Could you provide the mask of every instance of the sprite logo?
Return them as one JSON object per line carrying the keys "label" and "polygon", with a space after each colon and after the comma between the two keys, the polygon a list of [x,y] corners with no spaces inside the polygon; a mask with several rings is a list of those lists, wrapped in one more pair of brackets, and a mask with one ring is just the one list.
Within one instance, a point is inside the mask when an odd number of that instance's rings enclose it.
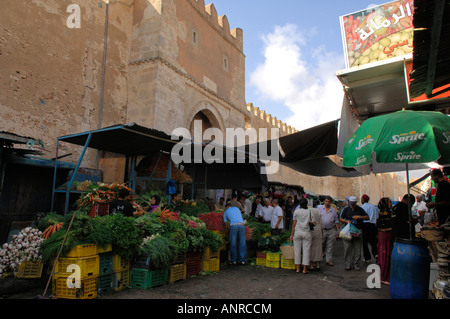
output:
{"label": "sprite logo", "polygon": [[356,165],[360,165],[366,163],[367,161],[367,159],[365,155],[363,155],[359,157],[356,160]]}
{"label": "sprite logo", "polygon": [[360,150],[364,147],[372,143],[373,142],[373,138],[372,140],[371,135],[368,136],[358,142],[358,147],[357,145],[356,150]]}
{"label": "sprite logo", "polygon": [[425,138],[425,133],[419,133],[415,131],[411,131],[411,132],[398,135],[394,135],[389,142],[391,144],[395,144],[399,145],[405,142],[421,140],[424,140]]}
{"label": "sprite logo", "polygon": [[395,158],[394,159],[395,161],[399,161],[402,162],[406,160],[410,161],[419,160],[421,159],[421,155],[419,154],[417,154],[413,151],[409,152],[397,153]]}
{"label": "sprite logo", "polygon": [[444,137],[443,144],[450,144],[450,133],[448,132],[444,132],[442,133]]}

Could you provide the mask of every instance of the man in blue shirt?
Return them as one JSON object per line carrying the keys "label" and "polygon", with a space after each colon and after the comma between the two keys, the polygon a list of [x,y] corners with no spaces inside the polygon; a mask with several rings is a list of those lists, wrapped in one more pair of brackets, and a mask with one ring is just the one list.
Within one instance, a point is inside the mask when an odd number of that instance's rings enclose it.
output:
{"label": "man in blue shirt", "polygon": [[237,244],[239,243],[240,264],[244,265],[246,261],[246,235],[244,221],[240,209],[236,207],[232,207],[230,204],[226,204],[226,209],[223,216],[225,223],[229,223],[228,226],[229,230],[230,250],[230,262],[233,266],[237,264]]}

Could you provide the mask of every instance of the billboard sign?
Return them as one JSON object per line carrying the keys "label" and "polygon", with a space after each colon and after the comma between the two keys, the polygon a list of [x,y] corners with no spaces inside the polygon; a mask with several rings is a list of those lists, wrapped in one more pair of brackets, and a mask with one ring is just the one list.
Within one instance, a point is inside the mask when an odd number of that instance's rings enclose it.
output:
{"label": "billboard sign", "polygon": [[413,52],[413,20],[414,0],[398,0],[366,9],[340,17],[341,26],[346,60],[346,67],[349,68],[395,57],[403,56]]}

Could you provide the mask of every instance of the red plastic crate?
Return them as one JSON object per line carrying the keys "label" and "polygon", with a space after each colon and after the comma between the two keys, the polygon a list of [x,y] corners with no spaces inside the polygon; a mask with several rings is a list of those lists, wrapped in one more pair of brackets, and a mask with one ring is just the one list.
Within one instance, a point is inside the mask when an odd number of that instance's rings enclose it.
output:
{"label": "red plastic crate", "polygon": [[97,203],[93,205],[92,205],[88,213],[88,215],[92,218],[94,218],[98,216],[102,216],[109,215],[109,204],[105,203]]}

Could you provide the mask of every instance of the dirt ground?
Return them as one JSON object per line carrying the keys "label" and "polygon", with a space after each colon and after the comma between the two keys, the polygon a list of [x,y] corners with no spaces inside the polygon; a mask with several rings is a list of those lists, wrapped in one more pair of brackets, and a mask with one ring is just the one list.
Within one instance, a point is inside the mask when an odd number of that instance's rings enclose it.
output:
{"label": "dirt ground", "polygon": [[[312,271],[307,274],[296,273],[294,270],[274,269],[256,265],[254,261],[244,266],[232,266],[223,261],[219,272],[195,276],[174,283],[143,290],[127,288],[120,291],[112,291],[99,295],[97,299],[107,300],[116,299],[152,299],[157,300],[168,299],[185,300],[202,299],[224,300],[235,299],[251,299],[255,300],[286,299],[390,299],[389,286],[381,284],[381,288],[369,288],[366,282],[372,273],[366,271],[368,264],[362,262],[360,271],[353,270],[349,271],[345,270],[343,258],[343,241],[338,241],[335,246],[334,261],[334,266],[329,266],[322,262],[320,271]],[[6,299],[33,299],[38,295],[42,295],[45,285],[41,288],[31,290],[23,293],[5,296]],[[48,298],[51,294],[50,288],[47,293]]]}

